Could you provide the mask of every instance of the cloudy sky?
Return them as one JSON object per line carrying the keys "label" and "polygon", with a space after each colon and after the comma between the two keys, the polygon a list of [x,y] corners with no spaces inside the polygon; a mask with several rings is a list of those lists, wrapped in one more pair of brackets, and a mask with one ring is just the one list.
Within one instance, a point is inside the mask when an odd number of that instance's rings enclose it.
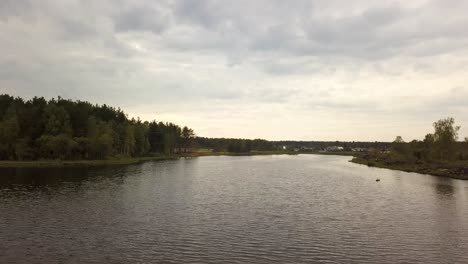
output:
{"label": "cloudy sky", "polygon": [[432,122],[451,115],[462,127],[460,135],[468,137],[468,0],[414,1],[265,0],[208,1],[200,0],[108,0],[104,1],[88,0],[0,0],[0,92],[27,98],[35,96],[71,98],[112,105],[123,109],[131,116],[138,116],[145,120],[171,121],[192,127],[199,136],[310,140],[392,140],[399,134],[406,140],[419,139],[432,130]]}

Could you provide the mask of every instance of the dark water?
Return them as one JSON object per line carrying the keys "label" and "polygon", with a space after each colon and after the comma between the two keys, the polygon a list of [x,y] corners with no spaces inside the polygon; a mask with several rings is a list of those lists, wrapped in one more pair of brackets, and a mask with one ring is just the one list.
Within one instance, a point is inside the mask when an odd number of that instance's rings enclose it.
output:
{"label": "dark water", "polygon": [[296,156],[209,157],[160,162],[150,162],[140,165],[115,168],[87,169],[36,169],[0,170],[0,263],[142,263],[149,262],[172,263],[462,263],[468,263],[468,182],[366,167],[347,162],[348,157],[300,155]]}

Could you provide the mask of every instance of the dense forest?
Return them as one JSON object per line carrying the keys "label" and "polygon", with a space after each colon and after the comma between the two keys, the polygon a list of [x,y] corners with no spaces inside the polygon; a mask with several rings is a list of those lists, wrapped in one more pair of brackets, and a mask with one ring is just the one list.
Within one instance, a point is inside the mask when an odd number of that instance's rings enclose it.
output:
{"label": "dense forest", "polygon": [[144,122],[138,119],[129,119],[122,110],[105,105],[94,105],[88,102],[67,100],[60,98],[48,100],[41,97],[36,97],[27,101],[7,95],[0,95],[0,160],[73,159],[105,159],[111,157],[138,157],[164,154],[169,155],[190,150],[194,141],[195,135],[192,129],[186,127],[182,128],[175,124],[152,121],[153,122]]}
{"label": "dense forest", "polygon": [[224,151],[236,153],[247,153],[253,150],[258,151],[264,151],[275,150],[275,146],[272,142],[262,139],[246,139],[224,138],[216,138],[196,137],[196,145],[201,148],[209,149],[215,152],[220,151]]}

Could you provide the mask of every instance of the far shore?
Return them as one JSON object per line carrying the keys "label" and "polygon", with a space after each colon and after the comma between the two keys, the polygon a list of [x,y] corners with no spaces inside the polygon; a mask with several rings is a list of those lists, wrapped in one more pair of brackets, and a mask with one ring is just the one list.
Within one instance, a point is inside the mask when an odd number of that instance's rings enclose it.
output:
{"label": "far shore", "polygon": [[279,150],[275,150],[271,151],[253,151],[244,153],[224,152],[209,152],[211,151],[194,152],[181,155],[187,157],[211,156],[246,156],[267,155],[293,155],[306,154],[327,155],[331,155],[350,156],[354,156],[357,154],[354,152],[323,152],[299,151]]}
{"label": "far shore", "polygon": [[456,162],[440,163],[401,163],[391,164],[384,162],[376,160],[369,160],[359,156],[355,156],[350,162],[368,166],[369,167],[374,167],[383,168],[408,172],[411,172],[436,176],[465,180],[468,180],[468,165]]}
{"label": "far shore", "polygon": [[154,157],[127,158],[116,159],[118,158],[100,160],[46,160],[24,161],[0,161],[0,168],[37,168],[60,167],[87,167],[108,166],[127,165],[136,164],[148,161],[154,161],[176,159],[179,157],[177,156],[158,156]]}
{"label": "far shore", "polygon": [[110,166],[128,165],[137,164],[149,161],[153,161],[172,160],[184,157],[222,156],[244,156],[267,155],[288,155],[309,154],[332,155],[339,155],[352,156],[353,153],[349,152],[313,152],[285,151],[279,150],[277,151],[254,151],[246,153],[222,152],[203,151],[170,155],[162,155],[151,157],[127,158],[112,158],[101,160],[46,160],[24,161],[10,161],[8,160],[0,161],[0,168],[36,168],[59,167],[87,167]]}
{"label": "far shore", "polygon": [[170,155],[162,155],[151,157],[127,158],[113,158],[102,160],[47,160],[25,161],[0,161],[0,168],[42,168],[65,167],[89,167],[112,166],[119,166],[136,164],[151,161],[173,160],[186,157],[221,156],[245,156],[268,155],[293,155],[304,154],[327,155],[332,155],[349,156],[354,157],[349,161],[357,164],[366,165],[370,167],[376,167],[431,175],[436,176],[452,178],[457,179],[468,180],[468,167],[463,165],[450,163],[446,164],[388,164],[381,162],[370,161],[362,157],[361,153],[357,152],[313,152],[277,150],[273,151],[254,151],[245,153],[203,151]]}

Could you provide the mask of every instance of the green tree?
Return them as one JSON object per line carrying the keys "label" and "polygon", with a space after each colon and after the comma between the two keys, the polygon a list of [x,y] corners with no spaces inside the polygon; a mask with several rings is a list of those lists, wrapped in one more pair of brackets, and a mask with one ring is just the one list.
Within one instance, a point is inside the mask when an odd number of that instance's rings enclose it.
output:
{"label": "green tree", "polygon": [[147,123],[145,124],[138,121],[135,127],[135,135],[136,155],[138,156],[142,156],[147,155],[150,149],[150,145],[147,133],[148,128],[147,127]]}
{"label": "green tree", "polygon": [[435,134],[429,134],[431,133],[427,134],[426,135],[423,141],[423,142],[427,144],[433,144],[435,142],[434,135]]}
{"label": "green tree", "polygon": [[15,148],[15,153],[16,159],[21,160],[29,160],[34,158],[34,149],[30,146],[32,145],[31,140],[30,138],[21,138],[16,141]]}
{"label": "green tree", "polygon": [[135,135],[134,131],[134,127],[130,124],[127,124],[125,128],[124,142],[123,147],[123,154],[127,156],[132,156],[134,153],[136,145]]}
{"label": "green tree", "polygon": [[75,155],[78,151],[78,143],[76,142],[67,135],[63,134],[57,136],[49,135],[44,135],[40,137],[37,141],[39,147],[40,153],[42,158],[51,159],[71,159],[75,157]]}
{"label": "green tree", "polygon": [[191,149],[193,145],[195,137],[196,137],[194,131],[186,126],[184,126],[181,131],[182,143],[183,152],[189,152]]}
{"label": "green tree", "polygon": [[152,121],[154,122],[149,123],[148,134],[148,138],[150,145],[150,152],[155,153],[162,153],[163,151],[163,129],[164,125],[162,122],[158,123],[156,121]]}
{"label": "green tree", "polygon": [[60,107],[53,103],[51,103],[46,107],[44,112],[45,126],[45,133],[47,134],[57,136],[55,135],[64,134],[71,135],[72,130],[71,132],[70,118],[68,114],[64,108]]}
{"label": "green tree", "polygon": [[14,107],[10,107],[6,112],[4,119],[0,124],[0,154],[1,158],[6,159],[15,159],[15,150],[14,146],[19,136],[20,130],[17,113]]}
{"label": "green tree", "polygon": [[104,159],[110,156],[112,156],[113,152],[113,146],[114,140],[112,134],[108,133],[107,133],[100,135],[97,140],[98,158],[100,159]]}
{"label": "green tree", "polygon": [[435,149],[434,144],[435,146],[434,134],[429,133],[428,135],[427,133],[423,141],[423,145],[424,151],[423,155],[426,160],[429,160],[433,158],[435,153]]}
{"label": "green tree", "polygon": [[104,159],[113,155],[114,153],[114,147],[113,149],[114,141],[114,132],[111,125],[107,122],[102,121],[98,123],[98,129],[99,133],[96,141],[97,151],[97,155],[99,159]]}
{"label": "green tree", "polygon": [[449,118],[442,119],[438,121],[433,123],[434,129],[435,129],[434,136],[434,140],[440,159],[445,160],[451,159],[454,155],[453,151],[455,146],[455,142],[457,141],[458,137],[458,132],[460,127],[455,125],[455,121],[454,118],[448,117]]}
{"label": "green tree", "polygon": [[[98,148],[98,134],[99,132],[96,118],[94,116],[90,116],[87,121],[87,144],[86,148],[87,150],[88,158],[92,159],[96,159],[100,156],[100,152]],[[85,143],[82,140],[81,144]]]}
{"label": "green tree", "polygon": [[408,156],[409,152],[409,147],[407,143],[405,143],[405,142],[401,136],[397,136],[393,142],[392,145],[392,149],[396,152],[402,155],[407,156]]}
{"label": "green tree", "polygon": [[405,143],[405,142],[401,136],[397,136],[395,140],[392,142],[397,143]]}

